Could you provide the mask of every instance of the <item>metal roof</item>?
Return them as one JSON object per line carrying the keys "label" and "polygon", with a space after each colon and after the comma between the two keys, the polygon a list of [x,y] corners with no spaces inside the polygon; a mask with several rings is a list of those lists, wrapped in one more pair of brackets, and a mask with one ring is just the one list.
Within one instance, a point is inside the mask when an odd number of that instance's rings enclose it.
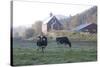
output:
{"label": "metal roof", "polygon": [[56,17],[59,22],[61,23],[66,22],[67,18],[66,16],[60,15],[54,15],[46,19],[43,23],[44,24],[48,23],[53,17]]}
{"label": "metal roof", "polygon": [[85,27],[86,27],[91,24],[93,23],[84,23],[86,24],[82,24],[72,30],[74,31],[78,31]]}

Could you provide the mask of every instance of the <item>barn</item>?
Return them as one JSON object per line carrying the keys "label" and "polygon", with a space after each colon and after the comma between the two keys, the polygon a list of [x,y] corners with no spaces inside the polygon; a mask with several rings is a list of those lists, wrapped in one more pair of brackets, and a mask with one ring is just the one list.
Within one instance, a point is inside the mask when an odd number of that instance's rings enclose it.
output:
{"label": "barn", "polygon": [[63,30],[64,28],[64,23],[66,22],[66,18],[68,17],[61,15],[53,15],[51,16],[43,22],[42,28],[42,32],[46,33],[50,31],[57,30]]}
{"label": "barn", "polygon": [[86,32],[93,33],[97,33],[97,24],[95,23],[84,23],[86,24],[82,24],[73,29],[73,31],[80,32]]}

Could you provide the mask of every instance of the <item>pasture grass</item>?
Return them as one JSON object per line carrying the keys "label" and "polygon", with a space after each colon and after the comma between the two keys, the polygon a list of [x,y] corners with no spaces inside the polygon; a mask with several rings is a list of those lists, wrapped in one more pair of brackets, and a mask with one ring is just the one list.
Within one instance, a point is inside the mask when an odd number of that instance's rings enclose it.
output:
{"label": "pasture grass", "polygon": [[13,65],[18,65],[16,66],[23,65],[36,65],[49,64],[53,64],[64,63],[81,62],[92,61],[96,61],[97,59],[97,50],[94,48],[87,48],[89,49],[85,48],[87,49],[81,48],[70,48],[60,47],[57,47],[53,48],[47,48],[45,51],[45,53],[40,52],[42,51],[37,51],[36,48],[14,48],[13,51],[13,60],[14,58],[13,63]]}
{"label": "pasture grass", "polygon": [[[97,34],[89,34],[73,33],[63,33],[57,32],[58,35],[56,36],[63,35],[68,36],[69,40],[71,41],[72,47],[73,48],[68,48],[68,45],[66,49],[64,45],[56,45],[58,44],[54,41],[52,41],[53,39],[52,37],[47,39],[49,40],[48,45],[46,48],[44,53],[40,52],[42,51],[37,51],[37,48],[36,43],[32,42],[27,42],[29,41],[25,42],[25,41],[23,42],[19,41],[21,42],[15,41],[13,39],[13,65],[17,66],[22,65],[35,65],[50,64],[68,63],[81,62],[96,61],[97,61]],[[54,35],[55,37],[55,34]]]}

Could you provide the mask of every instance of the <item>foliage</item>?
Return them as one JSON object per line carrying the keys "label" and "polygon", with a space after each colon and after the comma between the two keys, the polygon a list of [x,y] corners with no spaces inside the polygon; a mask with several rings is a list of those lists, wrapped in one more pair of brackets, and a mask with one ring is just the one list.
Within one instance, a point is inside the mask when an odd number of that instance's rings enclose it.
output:
{"label": "foliage", "polygon": [[[96,23],[97,25],[97,6],[93,6],[93,7],[81,13],[74,15],[75,16],[71,16],[66,20],[70,20],[65,22],[67,23],[64,24],[64,27],[67,27],[65,29],[69,29],[70,30],[77,27],[78,26],[82,24],[89,23]],[[68,27],[69,27],[70,28],[68,28]]]}
{"label": "foliage", "polygon": [[31,27],[35,30],[36,34],[41,34],[42,32],[42,21],[38,20],[39,21],[36,21],[34,25]]}
{"label": "foliage", "polygon": [[34,29],[30,28],[28,28],[27,30],[26,28],[25,34],[25,38],[29,38],[34,36],[35,32]]}

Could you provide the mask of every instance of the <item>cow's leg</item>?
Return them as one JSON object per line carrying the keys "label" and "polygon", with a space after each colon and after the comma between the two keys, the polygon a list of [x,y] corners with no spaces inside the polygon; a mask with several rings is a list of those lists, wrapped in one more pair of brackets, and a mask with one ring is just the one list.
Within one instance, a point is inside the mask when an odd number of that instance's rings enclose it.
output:
{"label": "cow's leg", "polygon": [[43,46],[42,49],[42,53],[44,53],[45,46]]}
{"label": "cow's leg", "polygon": [[71,47],[71,42],[68,42],[70,49]]}
{"label": "cow's leg", "polygon": [[59,42],[57,40],[57,45],[59,45]]}
{"label": "cow's leg", "polygon": [[57,45],[60,49],[60,44],[57,40]]}
{"label": "cow's leg", "polygon": [[42,53],[44,53],[44,49],[45,47],[43,45],[42,49]]}
{"label": "cow's leg", "polygon": [[66,42],[65,45],[66,48],[67,46],[68,45],[71,49],[71,43],[70,42]]}
{"label": "cow's leg", "polygon": [[64,45],[67,49],[67,43],[66,43]]}

